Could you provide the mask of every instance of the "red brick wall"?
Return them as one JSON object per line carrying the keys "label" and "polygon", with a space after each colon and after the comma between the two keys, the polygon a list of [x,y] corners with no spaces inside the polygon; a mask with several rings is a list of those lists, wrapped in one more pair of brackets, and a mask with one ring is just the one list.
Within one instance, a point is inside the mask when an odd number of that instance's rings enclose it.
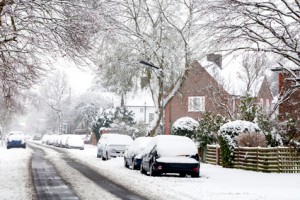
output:
{"label": "red brick wall", "polygon": [[226,115],[225,111],[218,106],[213,100],[214,99],[225,104],[229,106],[229,94],[225,90],[218,86],[218,84],[215,80],[198,62],[194,62],[188,74],[188,76],[180,89],[166,107],[165,112],[165,130],[166,134],[170,134],[172,125],[176,120],[182,117],[191,117],[197,120],[201,118],[204,112],[188,112],[188,97],[193,96],[205,96],[205,111],[211,112],[215,114],[221,114]]}
{"label": "red brick wall", "polygon": [[[279,116],[278,116],[280,121],[284,121],[288,119],[287,116],[288,115],[292,118],[298,121],[298,128],[300,128],[300,89],[299,89],[295,92],[287,99],[281,104],[279,106]],[[286,78],[286,74],[280,73],[279,76],[279,91],[281,91],[281,93],[291,87],[292,82],[290,81],[285,81],[284,79]]]}

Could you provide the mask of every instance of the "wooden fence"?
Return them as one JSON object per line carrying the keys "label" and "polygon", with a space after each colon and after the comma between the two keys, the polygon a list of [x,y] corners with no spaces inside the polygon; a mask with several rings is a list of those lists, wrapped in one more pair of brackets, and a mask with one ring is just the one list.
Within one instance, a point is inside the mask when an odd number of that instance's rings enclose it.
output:
{"label": "wooden fence", "polygon": [[[233,167],[235,168],[249,170],[265,172],[293,173],[300,173],[300,153],[299,149],[283,147],[263,148],[257,147],[259,148],[247,147],[240,147],[235,149],[234,154],[234,158]],[[206,153],[206,162],[212,164],[218,164],[222,163],[220,153],[220,149],[218,146],[208,145]]]}

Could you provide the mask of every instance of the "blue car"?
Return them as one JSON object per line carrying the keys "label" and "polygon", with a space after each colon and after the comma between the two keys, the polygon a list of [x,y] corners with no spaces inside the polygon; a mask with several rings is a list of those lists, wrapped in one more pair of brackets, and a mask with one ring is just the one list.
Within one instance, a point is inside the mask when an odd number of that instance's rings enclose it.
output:
{"label": "blue car", "polygon": [[6,142],[7,149],[13,148],[17,148],[21,147],[22,148],[26,148],[25,136],[24,136],[23,132],[17,131],[13,131],[15,132],[10,132],[7,137]]}

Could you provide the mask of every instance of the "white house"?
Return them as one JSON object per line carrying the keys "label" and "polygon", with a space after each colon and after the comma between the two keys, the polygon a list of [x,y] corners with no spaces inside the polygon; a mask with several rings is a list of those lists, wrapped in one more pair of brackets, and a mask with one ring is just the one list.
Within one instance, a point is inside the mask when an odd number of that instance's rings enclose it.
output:
{"label": "white house", "polygon": [[155,108],[154,103],[152,99],[150,91],[149,91],[145,89],[132,93],[128,93],[125,98],[124,100],[125,105],[128,109],[134,113],[134,118],[136,122],[143,122],[147,124],[149,124],[154,118]]}

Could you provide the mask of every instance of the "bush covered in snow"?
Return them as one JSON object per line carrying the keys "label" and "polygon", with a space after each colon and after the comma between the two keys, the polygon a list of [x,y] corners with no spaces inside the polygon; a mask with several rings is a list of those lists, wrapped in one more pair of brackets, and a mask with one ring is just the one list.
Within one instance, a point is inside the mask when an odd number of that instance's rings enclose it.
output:
{"label": "bush covered in snow", "polygon": [[224,168],[225,167],[231,167],[233,163],[232,164],[234,157],[234,148],[237,147],[237,138],[239,135],[251,133],[260,133],[260,128],[255,124],[251,122],[247,121],[238,120],[236,121],[229,122],[221,126],[220,131],[219,129],[218,137],[221,150],[221,154]]}
{"label": "bush covered in snow", "polygon": [[119,107],[115,108],[112,108],[103,110],[96,118],[98,118],[92,124],[92,131],[95,133],[97,141],[99,140],[100,136],[99,132],[100,128],[105,127],[109,127],[115,132],[126,134],[132,136],[133,132],[134,133],[138,131],[134,128],[131,127],[136,124],[136,123],[133,118],[133,112],[124,107]]}
{"label": "bush covered in snow", "polygon": [[172,134],[176,135],[185,136],[190,137],[188,138],[195,139],[196,137],[196,130],[199,125],[199,123],[195,120],[193,118],[187,117],[182,117],[184,118],[180,118],[175,121],[172,127]]}

